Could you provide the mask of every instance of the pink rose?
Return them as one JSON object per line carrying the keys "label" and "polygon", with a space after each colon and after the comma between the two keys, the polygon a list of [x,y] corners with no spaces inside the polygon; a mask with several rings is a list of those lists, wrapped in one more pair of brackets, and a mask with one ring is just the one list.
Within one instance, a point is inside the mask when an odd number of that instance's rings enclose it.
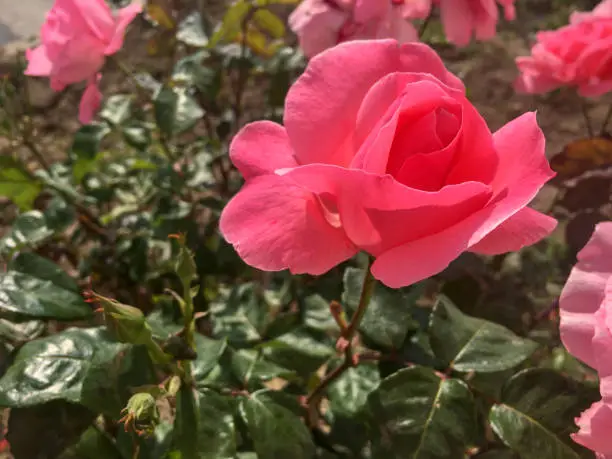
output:
{"label": "pink rose", "polygon": [[56,91],[63,90],[67,85],[87,80],[88,86],[81,101],[79,118],[82,123],[89,123],[100,105],[101,95],[97,87],[98,73],[102,67],[106,56],[116,53],[122,46],[124,32],[128,25],[143,8],[139,3],[134,3],[118,11],[116,18],[104,0],[56,0],[52,8],[48,13],[41,30],[41,45],[26,52],[28,63],[25,75],[49,77],[51,86]]}
{"label": "pink rose", "polygon": [[531,55],[517,58],[516,63],[521,73],[515,84],[516,91],[527,93],[543,93],[565,86],[576,86],[580,95],[588,97],[595,97],[612,90],[612,2],[603,2],[590,13],[575,13],[571,16],[570,24],[554,31],[539,32],[536,36],[537,42],[532,48]]}
{"label": "pink rose", "polygon": [[284,127],[266,120],[249,124],[236,136],[230,148],[231,159],[247,181],[244,187],[227,205],[221,217],[220,230],[247,263],[262,270],[276,271],[288,268],[294,273],[321,274],[362,250],[376,257],[371,272],[391,288],[408,285],[440,272],[464,250],[492,255],[517,249],[537,241],[551,232],[557,221],[525,207],[542,185],[554,175],[544,157],[544,138],[533,113],[523,115],[493,134],[466,96],[463,83],[446,69],[437,54],[425,44],[398,44],[395,40],[351,41],[325,51],[311,60],[306,70],[289,91],[285,104]]}
{"label": "pink rose", "polygon": [[594,404],[576,420],[580,430],[572,436],[576,442],[598,453],[599,458],[612,459],[612,438],[610,434],[612,427],[612,353],[612,222],[598,224],[591,239],[578,255],[578,262],[571,273],[560,297],[561,335],[562,341],[570,353],[596,370],[600,378],[600,389],[602,400]]}
{"label": "pink rose", "polygon": [[413,26],[402,17],[402,5],[397,5],[395,0],[303,0],[290,16],[289,23],[291,28],[298,36],[302,50],[306,56],[311,57],[341,42],[359,39],[394,38],[401,42],[418,41],[417,33]]}
{"label": "pink rose", "polygon": [[419,18],[423,19],[429,16],[431,12],[432,3],[439,5],[441,18],[446,36],[448,41],[458,46],[468,45],[473,35],[479,40],[486,40],[495,36],[498,19],[498,11],[497,2],[503,6],[506,20],[514,20],[516,15],[514,0],[476,0],[406,0],[403,12],[406,18]]}

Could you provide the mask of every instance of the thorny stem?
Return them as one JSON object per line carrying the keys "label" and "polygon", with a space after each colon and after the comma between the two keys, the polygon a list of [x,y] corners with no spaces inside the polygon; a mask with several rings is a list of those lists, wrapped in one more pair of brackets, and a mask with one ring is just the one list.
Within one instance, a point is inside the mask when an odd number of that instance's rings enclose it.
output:
{"label": "thorny stem", "polygon": [[50,166],[42,153],[36,146],[29,138],[24,138],[22,141],[23,145],[27,147],[41,167],[47,172],[50,173]]}
{"label": "thorny stem", "polygon": [[346,329],[342,331],[341,336],[336,347],[344,352],[344,358],[341,364],[324,377],[306,398],[306,404],[308,408],[308,420],[311,426],[315,425],[318,414],[318,406],[328,387],[348,369],[357,365],[359,361],[358,356],[353,352],[352,341],[370,302],[375,285],[375,280],[371,273],[370,266],[371,268],[371,259],[367,266],[359,302],[357,309]]}

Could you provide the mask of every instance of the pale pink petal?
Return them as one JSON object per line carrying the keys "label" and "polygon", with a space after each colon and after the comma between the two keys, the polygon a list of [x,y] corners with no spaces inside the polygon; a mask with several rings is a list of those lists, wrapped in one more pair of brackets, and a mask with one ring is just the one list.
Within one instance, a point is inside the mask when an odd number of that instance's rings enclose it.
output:
{"label": "pale pink petal", "polygon": [[97,113],[100,107],[102,99],[102,94],[99,89],[97,83],[101,77],[99,75],[89,82],[82,96],[79,107],[79,121],[83,124],[89,124]]}
{"label": "pale pink petal", "polygon": [[86,80],[95,75],[103,66],[105,59],[100,42],[91,35],[85,35],[77,39],[71,40],[62,48],[60,53],[53,62],[53,68],[51,76],[57,78],[68,85]]}
{"label": "pale pink petal", "polygon": [[353,11],[353,20],[358,23],[367,23],[373,20],[376,20],[384,18],[391,7],[390,2],[383,1],[361,0],[355,0]]}
{"label": "pale pink petal", "polygon": [[470,247],[470,251],[487,255],[495,255],[517,250],[535,243],[546,237],[553,231],[557,224],[556,220],[530,208],[523,208],[488,234],[476,244]]}
{"label": "pale pink petal", "polygon": [[440,0],[440,14],[446,36],[448,41],[460,47],[468,45],[471,39],[475,26],[469,2],[474,0]]}
{"label": "pale pink petal", "polygon": [[373,276],[392,289],[410,285],[432,276],[444,270],[455,258],[468,249],[472,235],[482,224],[490,209],[475,213],[458,224],[437,233],[392,249],[377,257],[371,268]]}
{"label": "pale pink petal", "polygon": [[406,2],[401,6],[403,17],[407,19],[423,19],[427,18],[430,14],[432,5],[432,0],[411,0]]}
{"label": "pale pink petal", "polygon": [[409,22],[397,14],[394,14],[390,20],[390,29],[388,34],[384,37],[379,35],[380,38],[395,38],[400,43],[419,42],[419,37],[418,32],[411,22]]}
{"label": "pale pink petal", "polygon": [[363,99],[374,83],[389,73],[398,72],[418,72],[431,73],[447,83],[459,88],[462,84],[445,69],[441,60],[432,49],[422,44],[411,43],[400,46],[395,40],[369,40],[343,43],[320,54],[311,60],[307,69],[289,91],[286,102],[284,123],[299,164],[322,163],[347,166],[355,153],[353,145],[353,136],[357,115]]}
{"label": "pale pink petal", "polygon": [[72,11],[77,10],[92,32],[101,42],[108,42],[112,36],[114,28],[114,21],[111,9],[107,4],[105,0],[71,0],[74,6]]}
{"label": "pale pink petal", "polygon": [[506,124],[493,135],[494,143],[499,159],[496,175],[491,183],[493,190],[496,195],[492,204],[493,211],[481,228],[473,235],[470,246],[474,245],[505,221],[523,208],[532,200],[543,185],[556,174],[551,170],[545,155],[545,141],[544,136],[537,123],[535,113],[531,112],[523,115]]}
{"label": "pale pink petal", "polygon": [[609,357],[612,347],[612,335],[610,327],[612,324],[612,278],[609,278],[606,284],[605,296],[601,306],[595,314],[595,331],[593,337],[593,350],[596,360],[596,369],[598,374],[602,401],[607,404],[612,403],[612,361]]}
{"label": "pale pink petal", "polygon": [[605,297],[606,286],[612,272],[612,223],[608,222],[598,224],[590,240],[578,255],[578,262],[573,269],[563,290],[560,299],[560,330],[563,343],[570,353],[592,367],[597,368],[597,361],[593,351],[592,341],[595,333],[595,313],[600,307]]}
{"label": "pale pink petal", "polygon": [[233,163],[241,173],[245,179],[273,172],[277,169],[289,168],[297,166],[285,129],[276,123],[268,121],[259,121],[246,125],[234,138],[230,147],[230,157]]}
{"label": "pale pink petal", "polygon": [[53,63],[48,58],[45,46],[42,45],[35,48],[26,50],[26,58],[28,61],[28,65],[24,73],[30,76],[48,76],[51,72]]}
{"label": "pale pink petal", "polygon": [[251,266],[268,271],[276,271],[288,269],[295,274],[306,273],[319,276],[352,256],[358,251],[347,238],[342,228],[334,221],[328,221],[322,211],[321,204],[314,195],[297,186],[277,175],[265,175],[250,179],[243,188],[228,204],[223,211],[220,222],[220,230],[226,240],[232,244],[242,259]]}
{"label": "pale pink petal", "polygon": [[333,8],[325,2],[321,0],[303,0],[289,17],[288,23],[292,31],[298,36],[301,49],[307,57],[313,57],[323,51],[334,46],[338,43],[340,30],[349,17],[348,13],[339,8]]}
{"label": "pale pink petal", "polygon": [[606,457],[606,455],[612,455],[612,437],[610,433],[612,430],[612,407],[601,401],[595,403],[581,414],[581,415],[576,421],[580,429],[578,433],[572,434],[572,439],[582,445],[603,455],[598,457]]}
{"label": "pale pink petal", "polygon": [[136,16],[142,12],[142,5],[137,1],[133,1],[131,4],[119,10],[115,19],[115,26],[113,34],[109,37],[109,41],[105,51],[105,55],[111,55],[120,50],[123,45],[124,35],[129,24],[133,21]]}

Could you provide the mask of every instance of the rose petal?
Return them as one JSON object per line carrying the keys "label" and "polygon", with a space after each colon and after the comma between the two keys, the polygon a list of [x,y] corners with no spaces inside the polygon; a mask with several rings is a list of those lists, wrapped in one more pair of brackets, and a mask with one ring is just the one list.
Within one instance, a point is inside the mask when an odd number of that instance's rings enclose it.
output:
{"label": "rose petal", "polygon": [[28,65],[24,73],[30,76],[48,76],[51,72],[52,68],[52,64],[47,55],[45,45],[41,45],[35,48],[26,50],[26,58],[28,61]]}
{"label": "rose petal", "polygon": [[[73,6],[69,11],[80,15],[87,24],[91,32],[102,42],[107,42],[112,36],[114,28],[114,21],[111,9],[104,0],[70,0]],[[70,4],[66,1],[66,5]]]}
{"label": "rose petal", "polygon": [[595,403],[581,414],[581,415],[576,421],[580,428],[579,432],[571,435],[573,440],[582,445],[603,455],[597,457],[606,457],[606,455],[612,455],[612,436],[609,434],[612,429],[612,407],[600,401]]}
{"label": "rose petal", "polygon": [[335,203],[343,226],[348,236],[358,247],[376,255],[389,248],[441,230],[482,209],[491,197],[490,187],[481,183],[471,182],[446,187],[434,193],[414,189],[404,186],[388,175],[370,174],[361,170],[349,169],[326,165],[308,165],[285,171],[283,175],[298,185],[318,195],[325,196]]}
{"label": "rose petal", "polygon": [[221,215],[220,229],[227,241],[231,243],[244,261],[257,268],[269,271],[277,271],[289,268],[293,274],[307,273],[315,275],[322,274],[341,262],[350,258],[358,251],[347,238],[342,228],[333,227],[324,216],[319,202],[312,194],[294,185],[283,177],[272,175],[253,177],[228,204]]}
{"label": "rose petal", "polygon": [[[411,43],[400,46],[395,40],[368,40],[343,43],[320,54],[311,60],[307,69],[289,91],[286,101],[284,123],[299,164],[320,163],[348,166],[354,154],[353,137],[357,115],[363,99],[374,83],[389,73],[398,72],[422,72],[431,73],[454,87],[460,87],[461,83],[447,71],[437,54],[426,45]],[[316,147],[312,144],[316,138]]]}
{"label": "rose petal", "polygon": [[440,14],[447,40],[460,47],[468,45],[471,39],[472,33],[474,29],[474,22],[470,7],[469,2],[475,0],[440,0]]}
{"label": "rose petal", "polygon": [[272,173],[277,169],[289,168],[297,166],[285,129],[276,123],[268,121],[260,121],[249,124],[242,129],[233,140],[230,147],[230,156],[233,163],[241,173],[245,179],[268,173]]}
{"label": "rose petal", "polygon": [[527,113],[508,123],[494,134],[493,138],[499,161],[497,168],[497,173],[491,184],[496,196],[495,202],[491,204],[494,209],[479,231],[475,232],[470,245],[474,245],[530,202],[545,183],[556,174],[551,170],[545,155],[545,141],[544,136],[536,121],[535,113]]}
{"label": "rose petal", "polygon": [[142,10],[142,6],[138,1],[134,1],[129,5],[119,10],[115,19],[115,25],[113,33],[109,38],[111,38],[105,50],[105,55],[111,55],[120,50],[123,45],[124,35],[128,26]]}
{"label": "rose petal", "polygon": [[546,237],[553,231],[557,224],[556,220],[530,208],[524,208],[505,221],[494,230],[488,234],[476,244],[470,247],[470,251],[487,255],[495,255],[517,250],[535,243]]}
{"label": "rose petal", "polygon": [[458,224],[432,235],[392,249],[378,256],[372,266],[372,274],[384,284],[392,288],[398,288],[416,283],[442,271],[456,258],[469,247],[469,242],[472,235],[479,227],[491,208],[482,212],[475,213]]}
{"label": "rose petal", "polygon": [[573,269],[563,290],[560,299],[560,330],[563,343],[570,353],[594,368],[598,365],[593,350],[592,342],[595,332],[595,314],[605,297],[605,291],[608,280],[612,274],[612,223],[607,222],[598,224],[590,240],[578,255],[578,262]]}
{"label": "rose petal", "polygon": [[102,94],[99,89],[97,84],[102,75],[98,75],[89,81],[87,86],[82,96],[79,107],[79,121],[83,124],[89,124],[92,120],[99,109],[102,99]]}

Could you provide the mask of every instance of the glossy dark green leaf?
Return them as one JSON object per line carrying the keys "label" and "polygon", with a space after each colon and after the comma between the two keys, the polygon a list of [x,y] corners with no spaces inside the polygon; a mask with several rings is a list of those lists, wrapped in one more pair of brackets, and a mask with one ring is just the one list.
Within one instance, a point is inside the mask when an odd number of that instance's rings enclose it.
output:
{"label": "glossy dark green leaf", "polygon": [[247,427],[255,449],[259,457],[269,459],[312,459],[315,453],[315,448],[310,433],[300,418],[286,408],[272,401],[267,397],[261,397],[268,391],[260,391],[254,393],[249,397],[242,400],[240,406],[240,413]]}
{"label": "glossy dark green leaf", "polygon": [[230,366],[233,374],[238,381],[247,386],[260,387],[259,383],[271,380],[275,378],[280,378],[288,380],[294,380],[297,378],[294,372],[288,369],[267,360],[263,353],[253,350],[245,350],[231,351],[229,353],[231,360]]}
{"label": "glossy dark green leaf", "polygon": [[429,368],[415,366],[398,372],[384,379],[378,388],[369,395],[368,404],[371,419],[370,423],[374,452],[373,457],[379,458],[416,459],[461,458],[466,447],[472,439],[475,422],[475,404],[471,393],[463,381],[455,379],[442,379]]}
{"label": "glossy dark green leaf", "polygon": [[214,340],[206,337],[200,334],[195,334],[195,350],[197,354],[197,359],[192,362],[192,371],[193,377],[196,382],[206,377],[211,370],[215,367],[227,347],[227,342],[224,340]]}
{"label": "glossy dark green leaf", "polygon": [[363,363],[358,366],[349,369],[329,387],[328,394],[331,409],[334,414],[338,413],[349,416],[353,416],[360,412],[367,401],[368,395],[377,387],[380,382],[380,377],[377,365],[370,363]]}
{"label": "glossy dark green leaf", "polygon": [[115,444],[109,436],[97,428],[89,427],[81,436],[77,444],[73,446],[62,455],[61,459],[123,459],[123,457]]}
{"label": "glossy dark green leaf", "polygon": [[198,452],[198,406],[196,396],[196,392],[188,385],[182,384],[176,398],[176,413],[174,422],[173,445],[173,449],[179,451],[181,459],[198,459]]}
{"label": "glossy dark green leaf", "polygon": [[271,361],[283,367],[294,371],[303,376],[307,376],[318,369],[324,362],[334,355],[335,351],[332,343],[327,336],[323,332],[302,326],[295,329],[288,333],[282,335],[273,340],[266,343],[264,349],[264,355]]}
{"label": "glossy dark green leaf", "polygon": [[71,152],[75,159],[88,160],[94,160],[100,149],[100,143],[105,136],[111,132],[110,127],[105,123],[90,123],[90,124],[82,126],[75,134],[72,145]]}
{"label": "glossy dark green leaf", "polygon": [[22,254],[13,265],[13,269],[0,275],[0,312],[12,314],[25,317],[64,320],[74,320],[87,318],[92,316],[92,309],[89,304],[84,301],[78,290],[77,284],[56,265],[49,261],[31,254]]}
{"label": "glossy dark green leaf", "polygon": [[493,406],[489,414],[489,420],[494,431],[504,443],[526,459],[535,458],[576,458],[580,456],[572,449],[569,434],[575,430],[574,419],[600,397],[597,388],[580,383],[552,370],[544,369],[528,369],[522,371],[507,381],[502,390],[500,403]]}
{"label": "glossy dark green leaf", "polygon": [[[422,286],[418,285],[405,289],[390,289],[380,283],[377,283],[365,315],[361,323],[360,330],[369,340],[387,349],[396,349],[400,348],[408,332],[417,328],[416,322],[412,319],[411,310],[415,302],[422,295]],[[343,302],[350,312],[354,312],[359,304],[365,271],[360,269],[346,268],[344,275],[344,285]]]}
{"label": "glossy dark green leaf", "polygon": [[48,227],[45,215],[39,211],[30,211],[18,216],[15,220],[8,234],[3,237],[0,241],[0,253],[11,253],[22,249],[26,247],[34,247],[50,238],[54,233],[52,229]]}
{"label": "glossy dark green leaf", "polygon": [[27,343],[19,351],[12,365],[0,381],[0,406],[13,407],[31,406],[54,400],[63,400],[76,403],[82,402],[83,383],[87,374],[93,367],[106,364],[113,361],[119,352],[125,349],[125,345],[116,343],[104,329],[98,328],[81,329],[71,328],[60,333]]}
{"label": "glossy dark green leaf", "polygon": [[194,125],[204,114],[204,112],[192,96],[188,94],[184,88],[177,88],[163,87],[156,96],[154,102],[154,111],[157,124],[161,131],[169,138],[176,134],[186,131]]}
{"label": "glossy dark green leaf", "polygon": [[30,175],[19,162],[10,156],[0,156],[0,196],[5,196],[12,200],[21,210],[26,211],[31,209],[34,201],[42,189],[41,183]]}
{"label": "glossy dark green leaf", "polygon": [[144,346],[130,346],[111,358],[93,362],[87,370],[83,379],[81,391],[81,403],[95,412],[102,413],[112,418],[119,418],[122,411],[133,394],[133,388],[148,385],[156,384],[158,381],[149,356]]}
{"label": "glossy dark green leaf", "polygon": [[176,37],[178,40],[190,46],[199,47],[205,47],[208,43],[208,38],[204,30],[202,23],[202,17],[198,12],[194,12],[185,18],[179,25]]}
{"label": "glossy dark green leaf", "polygon": [[42,280],[51,282],[54,286],[77,293],[81,292],[77,282],[60,267],[51,261],[33,253],[29,252],[22,252],[10,262],[9,267],[12,270],[27,274]]}
{"label": "glossy dark green leaf", "polygon": [[0,340],[14,345],[26,342],[34,339],[44,332],[45,329],[44,322],[38,320],[26,321],[15,323],[9,321],[5,319],[0,319]]}
{"label": "glossy dark green leaf", "polygon": [[231,459],[235,457],[237,448],[237,435],[234,417],[237,407],[235,401],[230,397],[221,395],[215,392],[208,390],[204,390],[199,393],[199,407],[198,409],[199,421],[197,432],[198,438],[198,459]]}
{"label": "glossy dark green leaf", "polygon": [[130,118],[132,102],[132,96],[127,94],[114,94],[107,98],[103,107],[99,114],[100,118],[104,119],[112,125],[119,126]]}
{"label": "glossy dark green leaf", "polygon": [[431,316],[429,333],[431,346],[436,356],[456,371],[496,372],[515,367],[529,357],[538,347],[537,343],[528,339],[520,337],[501,325],[465,315],[445,297],[441,296],[435,306]]}

